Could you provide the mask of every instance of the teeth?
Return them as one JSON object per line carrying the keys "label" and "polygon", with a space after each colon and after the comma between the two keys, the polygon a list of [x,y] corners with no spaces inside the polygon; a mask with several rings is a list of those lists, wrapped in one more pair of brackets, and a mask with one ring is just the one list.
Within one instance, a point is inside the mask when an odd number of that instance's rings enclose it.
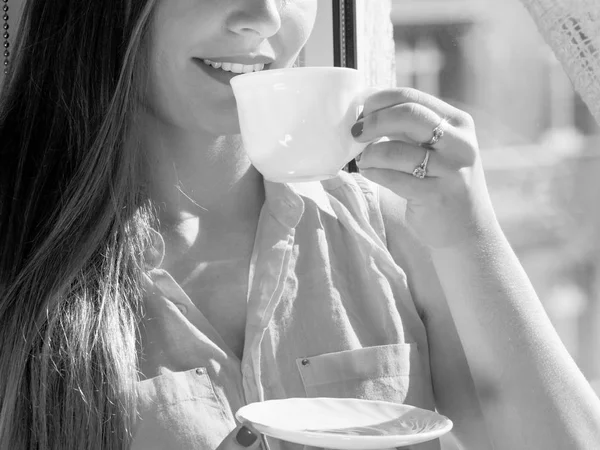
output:
{"label": "teeth", "polygon": [[222,63],[218,62],[214,62],[209,60],[204,60],[204,63],[218,69],[219,68],[221,68]]}
{"label": "teeth", "polygon": [[204,63],[211,66],[216,69],[220,69],[234,73],[246,73],[262,71],[266,65],[264,64],[244,65],[244,64],[225,62],[217,62],[206,59],[205,58]]}

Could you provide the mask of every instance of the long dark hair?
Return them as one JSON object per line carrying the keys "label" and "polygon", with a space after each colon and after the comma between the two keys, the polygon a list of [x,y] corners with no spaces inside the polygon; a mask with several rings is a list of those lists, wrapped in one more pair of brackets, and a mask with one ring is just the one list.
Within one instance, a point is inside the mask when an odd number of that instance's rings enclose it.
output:
{"label": "long dark hair", "polygon": [[140,285],[144,248],[148,241],[152,216],[141,178],[141,155],[127,142],[144,84],[142,78],[154,0],[27,0],[24,10],[9,73],[2,90],[0,100],[0,449],[128,449],[135,420],[137,367],[136,338],[141,291]]}

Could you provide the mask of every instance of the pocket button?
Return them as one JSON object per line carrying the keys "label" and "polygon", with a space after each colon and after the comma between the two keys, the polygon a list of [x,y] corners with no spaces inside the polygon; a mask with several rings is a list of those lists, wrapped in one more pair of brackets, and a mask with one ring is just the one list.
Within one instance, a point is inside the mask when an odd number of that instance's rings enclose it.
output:
{"label": "pocket button", "polygon": [[310,364],[310,360],[305,358],[305,360],[304,358],[301,362],[301,364],[304,366],[306,366]]}

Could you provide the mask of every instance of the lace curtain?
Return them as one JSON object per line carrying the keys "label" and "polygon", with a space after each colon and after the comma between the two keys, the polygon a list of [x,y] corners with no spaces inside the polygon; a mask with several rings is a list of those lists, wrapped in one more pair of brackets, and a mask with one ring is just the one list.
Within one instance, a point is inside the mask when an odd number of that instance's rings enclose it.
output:
{"label": "lace curtain", "polygon": [[600,123],[600,0],[520,0],[532,16],[545,40],[551,47],[567,73],[576,89],[590,110],[597,122]]}

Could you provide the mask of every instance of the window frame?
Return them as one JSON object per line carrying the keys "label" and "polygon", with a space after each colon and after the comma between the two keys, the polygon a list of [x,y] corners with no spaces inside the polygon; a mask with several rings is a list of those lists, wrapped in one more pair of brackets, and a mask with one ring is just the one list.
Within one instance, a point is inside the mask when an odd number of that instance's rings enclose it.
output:
{"label": "window frame", "polygon": [[317,15],[313,31],[299,58],[299,65],[306,66],[341,67],[358,68],[357,63],[356,0],[319,0]]}

